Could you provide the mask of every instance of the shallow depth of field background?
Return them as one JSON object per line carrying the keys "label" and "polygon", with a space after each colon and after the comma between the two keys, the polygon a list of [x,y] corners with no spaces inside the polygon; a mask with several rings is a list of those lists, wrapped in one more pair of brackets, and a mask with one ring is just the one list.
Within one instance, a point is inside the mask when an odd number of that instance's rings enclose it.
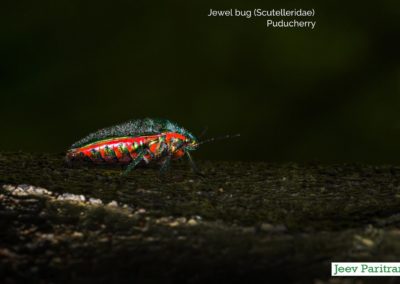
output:
{"label": "shallow depth of field background", "polygon": [[[374,163],[400,163],[400,50],[396,41],[400,34],[400,5],[394,1],[380,1],[373,4],[330,1],[284,1],[166,1],[109,1],[47,1],[3,4],[0,20],[0,92],[1,96],[0,149],[8,151],[61,152],[76,140],[92,131],[134,118],[149,117],[163,117],[176,121],[198,135],[208,125],[208,136],[239,132],[243,137],[207,145],[194,154],[197,159],[261,160],[270,161],[358,161]],[[232,8],[246,9],[263,8],[316,8],[317,29],[267,29],[265,18],[207,18],[209,8],[217,9]]]}

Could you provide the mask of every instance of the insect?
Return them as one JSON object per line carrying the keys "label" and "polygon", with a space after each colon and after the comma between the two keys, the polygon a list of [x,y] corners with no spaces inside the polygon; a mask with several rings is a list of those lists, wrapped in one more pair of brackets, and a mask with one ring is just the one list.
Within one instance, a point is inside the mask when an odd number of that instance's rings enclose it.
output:
{"label": "insect", "polygon": [[96,164],[128,164],[123,174],[125,175],[140,164],[147,164],[155,162],[161,165],[160,173],[164,173],[168,168],[171,161],[186,155],[193,169],[196,173],[200,174],[189,152],[197,149],[201,144],[225,138],[232,137],[228,135],[220,138],[213,138],[200,142],[197,139],[194,135],[184,128],[171,121],[163,119],[158,119],[147,118],[133,120],[114,126],[102,129],[90,134],[73,144],[67,152],[66,157],[66,162],[80,161],[87,160]]}

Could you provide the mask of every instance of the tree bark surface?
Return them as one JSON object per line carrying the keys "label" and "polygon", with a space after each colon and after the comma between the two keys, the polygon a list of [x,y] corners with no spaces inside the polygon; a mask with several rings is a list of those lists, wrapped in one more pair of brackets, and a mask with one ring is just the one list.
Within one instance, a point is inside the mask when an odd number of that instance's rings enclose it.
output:
{"label": "tree bark surface", "polygon": [[[299,164],[293,163],[279,164],[267,163],[200,161],[198,165],[205,177],[195,175],[187,163],[174,163],[165,176],[161,176],[157,168],[138,168],[126,176],[121,176],[122,168],[81,165],[72,167],[66,165],[62,154],[35,154],[20,152],[16,153],[0,153],[0,277],[6,283],[29,282],[52,283],[56,282],[75,283],[134,283],[133,281],[161,281],[165,283],[203,283],[207,281],[229,281],[233,283],[247,283],[260,278],[266,281],[276,279],[288,283],[331,283],[330,262],[399,261],[400,249],[400,168],[396,166],[377,166],[358,164],[339,164],[329,165],[317,163]],[[395,283],[393,278],[372,278],[362,278],[363,283]],[[336,278],[334,283],[353,283],[356,279]]]}

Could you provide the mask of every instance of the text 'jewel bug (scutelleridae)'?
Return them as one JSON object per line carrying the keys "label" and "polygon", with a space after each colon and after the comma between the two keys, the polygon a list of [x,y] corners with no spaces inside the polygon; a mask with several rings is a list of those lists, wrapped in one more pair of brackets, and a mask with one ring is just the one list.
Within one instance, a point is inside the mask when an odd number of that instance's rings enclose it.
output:
{"label": "text 'jewel bug (scutelleridae)'", "polygon": [[164,119],[158,119],[147,118],[133,120],[117,125],[99,130],[90,134],[73,144],[66,154],[66,161],[69,162],[87,160],[96,164],[128,164],[124,174],[126,174],[140,164],[157,163],[161,165],[161,172],[165,172],[169,165],[171,160],[178,159],[186,155],[195,172],[199,173],[193,161],[189,152],[197,149],[201,144],[221,139],[238,136],[238,135],[213,138],[199,142],[195,136],[184,128],[171,121]]}

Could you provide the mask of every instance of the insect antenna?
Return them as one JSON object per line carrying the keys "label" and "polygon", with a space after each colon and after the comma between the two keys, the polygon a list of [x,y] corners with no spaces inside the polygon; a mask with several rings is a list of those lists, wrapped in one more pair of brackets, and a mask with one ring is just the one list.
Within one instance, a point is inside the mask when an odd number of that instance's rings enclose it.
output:
{"label": "insect antenna", "polygon": [[241,134],[237,134],[231,135],[229,134],[227,135],[216,137],[211,138],[198,142],[197,145],[198,146],[206,143],[213,142],[221,140],[233,138],[241,136],[239,135]]}

